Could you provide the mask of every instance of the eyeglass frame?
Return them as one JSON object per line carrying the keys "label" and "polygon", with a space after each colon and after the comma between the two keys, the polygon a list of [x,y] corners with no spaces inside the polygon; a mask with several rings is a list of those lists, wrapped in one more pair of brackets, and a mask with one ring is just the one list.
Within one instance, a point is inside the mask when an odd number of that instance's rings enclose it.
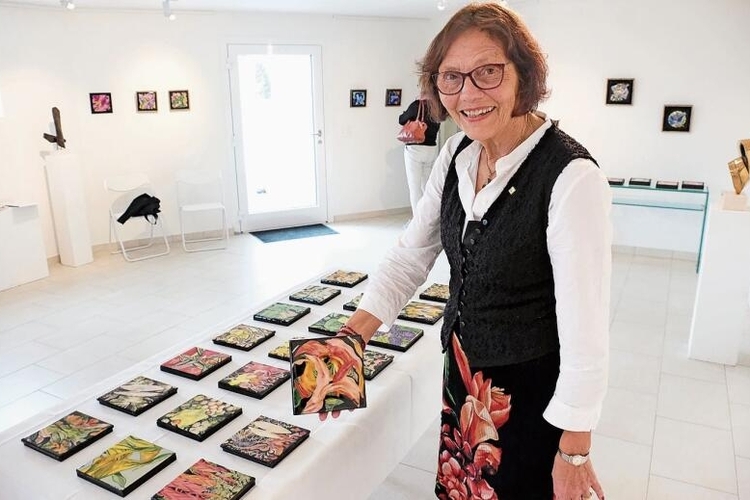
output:
{"label": "eyeglass frame", "polygon": [[[478,66],[466,73],[455,70],[450,70],[431,74],[431,77],[439,93],[446,95],[454,95],[458,94],[463,90],[467,76],[471,80],[472,84],[477,88],[481,90],[491,90],[497,88],[503,83],[505,74],[505,67],[510,63],[504,62],[506,63],[491,63]],[[472,73],[488,66],[499,66],[502,72],[502,75],[499,82],[495,85],[490,87],[482,87],[478,85]],[[462,80],[461,85],[456,92],[447,93],[440,90],[437,80],[440,75],[446,73],[454,73],[462,76]]]}

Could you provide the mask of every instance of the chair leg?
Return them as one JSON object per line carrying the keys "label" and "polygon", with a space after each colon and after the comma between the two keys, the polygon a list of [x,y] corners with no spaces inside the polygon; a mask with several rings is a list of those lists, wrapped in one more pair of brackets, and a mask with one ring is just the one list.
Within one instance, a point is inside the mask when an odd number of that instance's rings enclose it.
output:
{"label": "chair leg", "polygon": [[[225,249],[228,247],[228,223],[226,213],[226,209],[222,207],[220,210],[222,218],[222,234],[218,237],[202,238],[190,240],[186,238],[183,223],[183,214],[180,210],[180,228],[183,247],[186,252],[198,252]],[[212,246],[205,248],[190,248],[189,245],[194,243],[209,242],[212,241],[224,241],[220,246]]]}
{"label": "chair leg", "polygon": [[[171,251],[165,229],[160,219],[157,219],[157,224],[149,224],[150,228],[149,242],[145,244],[127,248],[124,243],[117,230],[117,226],[110,221],[110,226],[118,243],[120,250],[111,253],[121,253],[127,262],[135,262],[151,258],[166,255]],[[161,237],[165,245],[165,251],[159,253],[149,254],[138,257],[131,256],[133,252],[151,247],[154,243],[154,229],[155,225],[158,225],[161,233]]]}

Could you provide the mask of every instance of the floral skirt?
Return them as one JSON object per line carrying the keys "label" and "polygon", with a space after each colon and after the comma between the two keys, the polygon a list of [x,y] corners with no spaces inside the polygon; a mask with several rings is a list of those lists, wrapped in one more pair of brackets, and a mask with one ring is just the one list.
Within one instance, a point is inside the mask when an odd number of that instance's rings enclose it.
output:
{"label": "floral skirt", "polygon": [[457,337],[453,335],[445,357],[438,471],[435,491],[438,498],[445,500],[551,500],[553,496],[551,472],[562,431],[545,421],[542,415],[554,392],[559,370],[559,355],[557,351],[533,360],[506,366],[472,370]]}

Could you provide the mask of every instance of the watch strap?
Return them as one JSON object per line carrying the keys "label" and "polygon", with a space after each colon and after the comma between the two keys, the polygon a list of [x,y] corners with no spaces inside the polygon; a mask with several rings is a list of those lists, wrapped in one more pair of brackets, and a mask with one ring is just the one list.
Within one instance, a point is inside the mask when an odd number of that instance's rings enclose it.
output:
{"label": "watch strap", "polygon": [[558,453],[563,460],[568,463],[574,466],[582,466],[588,461],[589,457],[589,452],[582,454],[568,454],[564,452],[558,447]]}

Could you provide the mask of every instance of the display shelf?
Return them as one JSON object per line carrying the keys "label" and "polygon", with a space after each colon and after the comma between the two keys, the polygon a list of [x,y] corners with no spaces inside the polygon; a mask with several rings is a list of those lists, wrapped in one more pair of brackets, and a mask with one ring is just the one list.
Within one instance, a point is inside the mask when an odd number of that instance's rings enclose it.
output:
{"label": "display shelf", "polygon": [[612,204],[614,205],[696,212],[702,213],[696,272],[700,269],[703,247],[703,242],[706,224],[706,218],[709,195],[709,191],[707,187],[701,190],[660,188],[648,186],[611,185],[613,192]]}

